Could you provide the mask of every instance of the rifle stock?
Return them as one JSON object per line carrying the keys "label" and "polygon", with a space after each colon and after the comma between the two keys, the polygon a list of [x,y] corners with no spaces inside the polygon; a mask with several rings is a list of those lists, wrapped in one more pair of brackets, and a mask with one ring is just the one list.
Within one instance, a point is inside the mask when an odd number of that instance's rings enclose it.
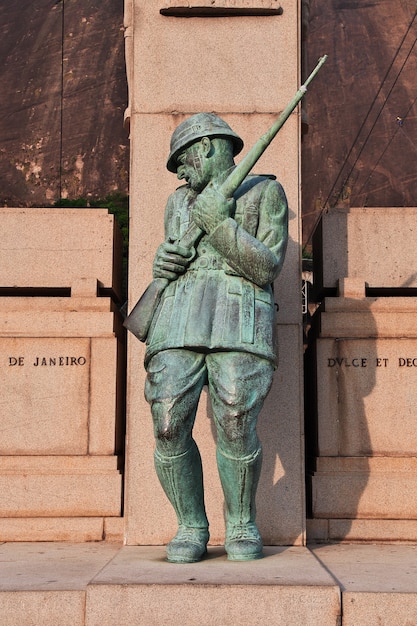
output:
{"label": "rifle stock", "polygon": [[[313,79],[327,59],[327,55],[323,55],[319,60],[315,68],[271,127],[255,144],[241,161],[237,165],[220,187],[219,191],[228,199],[232,196],[275,137],[307,91],[307,87]],[[169,282],[167,279],[157,278],[151,282],[134,307],[124,323],[125,327],[143,342],[146,340],[151,322],[162,295]],[[204,233],[195,223],[191,223],[186,231],[177,242],[181,246],[192,249]]]}

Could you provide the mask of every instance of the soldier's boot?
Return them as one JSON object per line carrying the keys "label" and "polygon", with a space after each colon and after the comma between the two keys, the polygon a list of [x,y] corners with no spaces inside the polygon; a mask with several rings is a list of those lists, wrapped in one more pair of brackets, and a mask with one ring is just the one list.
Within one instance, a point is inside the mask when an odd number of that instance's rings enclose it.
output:
{"label": "soldier's boot", "polygon": [[262,451],[260,447],[252,455],[241,458],[232,458],[217,449],[217,462],[226,505],[226,532],[225,547],[229,560],[244,561],[262,558],[263,554],[262,540],[255,522],[256,510],[255,499],[262,461]]}
{"label": "soldier's boot", "polygon": [[205,511],[201,459],[195,441],[184,454],[172,457],[161,455],[159,451],[155,451],[154,459],[156,471],[161,484],[176,513],[179,527],[177,533],[167,547],[167,560],[176,563],[186,563],[197,562],[205,555],[209,537],[207,516]]}

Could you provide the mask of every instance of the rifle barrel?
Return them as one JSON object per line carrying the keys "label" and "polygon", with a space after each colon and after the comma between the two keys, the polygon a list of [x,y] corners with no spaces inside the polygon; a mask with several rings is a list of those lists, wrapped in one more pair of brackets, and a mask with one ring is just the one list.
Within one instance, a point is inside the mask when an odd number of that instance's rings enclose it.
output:
{"label": "rifle barrel", "polygon": [[[219,191],[227,198],[232,197],[235,192],[272,141],[305,94],[308,86],[327,59],[327,55],[323,55],[319,60],[316,66],[304,83],[298,90],[293,98],[282,112],[269,130],[262,136],[258,140],[241,161],[237,165],[220,187]],[[177,243],[188,248],[192,248],[204,232],[196,225],[193,221]]]}
{"label": "rifle barrel", "polygon": [[304,83],[298,90],[293,98],[272,126],[254,145],[221,186],[220,190],[225,197],[231,197],[236,190],[246,177],[289,117],[307,91],[307,87],[313,79],[327,59],[327,55],[323,55],[319,60],[316,66]]}

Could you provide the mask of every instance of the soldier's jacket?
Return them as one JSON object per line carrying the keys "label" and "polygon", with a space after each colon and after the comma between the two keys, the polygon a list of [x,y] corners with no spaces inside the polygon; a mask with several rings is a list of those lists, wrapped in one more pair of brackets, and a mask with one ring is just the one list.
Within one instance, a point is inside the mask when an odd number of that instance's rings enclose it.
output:
{"label": "soldier's jacket", "polygon": [[[267,176],[249,176],[234,194],[236,201],[235,215],[225,220],[209,235],[204,235],[198,244],[195,255],[186,272],[168,285],[152,321],[147,340],[145,365],[157,351],[184,346],[202,351],[233,350],[249,352],[275,362],[274,331],[274,302],[271,285],[282,267],[288,238],[288,209],[285,194],[280,184]],[[165,214],[165,237],[171,241],[177,240],[186,230],[190,222],[190,213],[196,193],[185,186],[180,188],[169,197]]]}

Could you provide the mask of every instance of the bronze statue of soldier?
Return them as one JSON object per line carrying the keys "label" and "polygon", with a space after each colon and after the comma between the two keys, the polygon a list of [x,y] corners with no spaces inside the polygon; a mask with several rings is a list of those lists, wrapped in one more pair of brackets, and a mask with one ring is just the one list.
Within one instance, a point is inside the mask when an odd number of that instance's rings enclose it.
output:
{"label": "bronze statue of soldier", "polygon": [[[173,133],[167,168],[185,182],[168,199],[165,215],[165,239],[156,252],[153,268],[154,279],[163,279],[166,283],[149,327],[145,360],[147,372],[145,395],[151,407],[156,445],[155,466],[160,482],[177,515],[179,527],[177,533],[167,547],[167,560],[179,563],[196,562],[204,556],[209,538],[208,523],[204,502],[201,459],[192,432],[201,391],[207,384],[217,432],[217,462],[226,505],[226,532],[225,547],[229,560],[246,560],[262,557],[262,541],[255,520],[255,497],[261,466],[262,452],[256,429],[257,418],[270,387],[276,358],[274,343],[274,300],[271,285],[282,267],[288,238],[288,208],[283,188],[273,177],[249,175],[229,199],[221,193],[221,185],[234,168],[234,156],[242,150],[243,142],[224,120],[211,113],[200,113],[185,120]],[[181,245],[181,237],[192,222],[200,228],[200,235],[192,249]]]}
{"label": "bronze statue of soldier", "polygon": [[242,149],[244,143],[225,121],[212,113],[199,113],[183,121],[173,133],[167,169],[186,182],[169,197],[165,213],[165,241],[158,247],[153,266],[154,279],[123,323],[139,340],[146,342],[145,366],[147,370],[145,396],[151,407],[156,444],[155,465],[160,482],[177,515],[179,529],[167,548],[167,560],[179,563],[197,562],[205,555],[209,536],[203,489],[201,458],[192,434],[201,391],[207,384],[217,433],[217,463],[226,505],[226,531],[225,546],[229,560],[241,561],[261,558],[263,545],[255,520],[255,499],[263,452],[256,431],[257,418],[270,388],[276,360],[274,341],[274,304],[272,284],[282,268],[288,239],[288,208],[285,193],[275,177],[247,175],[304,96],[308,86],[328,58],[324,55],[276,121],[235,167],[234,158]]}

